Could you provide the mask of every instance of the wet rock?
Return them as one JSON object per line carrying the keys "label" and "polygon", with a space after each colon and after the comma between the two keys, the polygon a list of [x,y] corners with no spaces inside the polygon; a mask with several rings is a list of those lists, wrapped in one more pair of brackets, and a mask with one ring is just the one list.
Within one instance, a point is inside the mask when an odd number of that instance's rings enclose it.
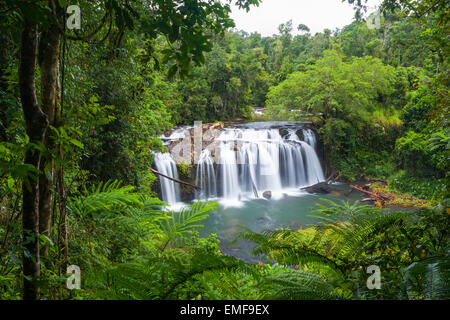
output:
{"label": "wet rock", "polygon": [[297,130],[296,133],[296,134],[301,141],[305,141],[305,138],[304,133],[302,128],[301,130]]}
{"label": "wet rock", "polygon": [[282,137],[282,138],[286,138],[284,137],[287,136],[289,132],[288,130],[284,128],[280,128],[279,130],[280,134]]}
{"label": "wet rock", "polygon": [[267,199],[271,199],[272,195],[272,192],[270,191],[266,191],[263,193],[263,197]]}
{"label": "wet rock", "polygon": [[322,182],[312,186],[300,188],[303,190],[305,190],[309,193],[312,193],[327,194],[331,192],[332,192],[332,188],[325,182]]}

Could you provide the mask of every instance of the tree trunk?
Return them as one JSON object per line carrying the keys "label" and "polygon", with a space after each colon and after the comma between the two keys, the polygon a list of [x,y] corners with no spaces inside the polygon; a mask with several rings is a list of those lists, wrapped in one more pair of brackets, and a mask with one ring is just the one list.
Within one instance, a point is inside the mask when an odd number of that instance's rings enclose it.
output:
{"label": "tree trunk", "polygon": [[[59,262],[60,274],[64,273],[67,267],[68,257],[68,238],[67,221],[66,202],[67,198],[65,189],[64,178],[64,172],[62,163],[59,168],[59,177],[58,186],[60,209],[60,218],[58,236],[58,250]],[[61,252],[63,256],[61,258]],[[62,154],[59,155],[62,157]]]}
{"label": "tree trunk", "polygon": [[[26,132],[32,142],[41,142],[49,150],[54,149],[55,145],[50,136],[48,125],[54,125],[57,111],[57,99],[60,33],[58,28],[53,22],[41,35],[38,48],[37,26],[25,21],[22,37],[21,60],[19,75],[21,98],[26,126]],[[39,176],[33,176],[34,180],[30,181],[31,187],[24,183],[23,192],[23,236],[25,249],[30,254],[24,254],[24,299],[38,299],[40,290],[36,281],[40,275],[40,261],[47,253],[49,244],[44,245],[40,251],[39,244],[39,233],[50,236],[50,231],[52,215],[52,206],[54,167],[53,159],[45,158],[36,150],[28,149],[25,156],[25,163],[31,165],[41,171]],[[36,96],[35,78],[36,61],[39,57],[41,84],[41,105],[40,107]]]}
{"label": "tree trunk", "polygon": [[[53,23],[47,30],[42,33],[39,45],[39,62],[41,77],[41,107],[43,111],[47,116],[51,126],[57,127],[55,122],[57,110],[58,84],[59,59],[60,39],[61,35],[57,26]],[[50,158],[41,158],[41,164],[42,172],[39,178],[40,201],[39,202],[39,227],[40,233],[49,236],[52,216],[52,203],[54,176],[54,160]],[[45,136],[44,143],[49,150],[55,149],[55,143],[51,137],[52,131],[48,130]],[[41,256],[45,257],[48,251],[49,245],[47,242],[42,248]]]}
{"label": "tree trunk", "polygon": [[[0,48],[0,90],[4,93],[8,93],[8,85],[6,77],[11,73],[7,71],[7,69],[9,58],[13,54],[9,44],[9,40],[7,37],[6,33],[0,35],[0,40],[2,44]],[[8,103],[6,99],[0,99],[0,141],[7,141],[8,137],[5,129],[9,126],[7,113],[8,109]]]}
{"label": "tree trunk", "polygon": [[[48,126],[48,119],[39,106],[36,94],[35,81],[35,77],[37,41],[38,37],[37,32],[37,26],[25,20],[21,38],[20,64],[19,71],[19,82],[21,102],[24,115],[26,132],[31,142],[43,142]],[[27,183],[24,180],[23,187],[23,206],[22,210],[23,240],[24,251],[23,258],[23,298],[27,300],[34,300],[39,299],[40,292],[38,283],[40,272],[39,231],[39,179],[37,174],[32,174]],[[36,149],[28,148],[25,155],[25,164],[31,165],[39,170],[41,154]]]}

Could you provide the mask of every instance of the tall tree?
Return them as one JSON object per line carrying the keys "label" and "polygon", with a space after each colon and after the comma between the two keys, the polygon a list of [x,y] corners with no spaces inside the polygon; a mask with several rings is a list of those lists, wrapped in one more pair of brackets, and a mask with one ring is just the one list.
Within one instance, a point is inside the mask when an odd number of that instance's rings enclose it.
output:
{"label": "tall tree", "polygon": [[[234,24],[229,17],[231,1],[241,8],[248,10],[251,5],[258,5],[261,0],[229,0],[224,3],[219,3],[203,0],[188,0],[177,2],[167,0],[139,1],[130,2],[126,0],[79,1],[83,17],[91,18],[80,31],[66,32],[64,25],[67,17],[66,12],[69,1],[61,0],[25,0],[19,1],[3,0],[1,8],[10,15],[21,17],[17,21],[21,27],[19,82],[20,86],[20,95],[25,121],[25,130],[31,142],[25,156],[25,164],[35,169],[30,175],[30,179],[23,184],[23,211],[22,215],[24,250],[23,268],[24,272],[24,299],[38,299],[41,255],[39,244],[42,235],[48,235],[51,223],[55,174],[54,159],[58,147],[52,137],[51,127],[56,128],[63,125],[60,104],[60,52],[61,42],[65,39],[86,41],[90,43],[101,42],[108,38],[114,46],[120,46],[126,31],[133,29],[139,24],[140,32],[151,40],[161,35],[171,44],[170,49],[164,51],[163,64],[171,64],[168,75],[173,76],[177,73],[182,76],[188,73],[191,61],[200,64],[204,62],[203,53],[211,49],[211,34],[221,34]],[[39,96],[36,87],[36,63],[39,64],[40,85]],[[46,253],[47,247],[43,246],[42,254]],[[157,62],[157,57],[151,57]]]}

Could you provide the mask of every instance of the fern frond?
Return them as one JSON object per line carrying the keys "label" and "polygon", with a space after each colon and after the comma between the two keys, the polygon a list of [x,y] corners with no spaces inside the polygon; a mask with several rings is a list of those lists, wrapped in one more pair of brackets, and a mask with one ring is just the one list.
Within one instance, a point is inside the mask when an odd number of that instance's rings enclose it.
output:
{"label": "fern frond", "polygon": [[157,221],[156,227],[160,234],[164,243],[163,251],[170,242],[183,240],[186,236],[194,234],[196,229],[203,227],[200,223],[209,217],[209,213],[217,208],[217,202],[211,201],[199,201],[182,209],[180,212],[168,211],[167,214],[168,219]]}
{"label": "fern frond", "polygon": [[140,259],[132,263],[125,263],[116,265],[103,274],[106,292],[115,299],[142,299],[146,300],[155,299],[173,299],[184,298],[191,299],[198,295],[204,287],[201,281],[201,276],[206,273],[210,272],[217,276],[240,270],[244,273],[253,267],[233,257],[229,257],[206,253],[201,250],[195,250],[191,253],[187,253],[182,250],[177,249],[175,250],[167,250],[163,252],[152,252],[149,256],[144,259]]}
{"label": "fern frond", "polygon": [[402,270],[403,276],[403,282],[402,284],[409,297],[415,299],[419,298],[432,299],[450,299],[450,257],[446,256],[442,256],[440,257],[434,257],[416,262],[413,263]]}
{"label": "fern frond", "polygon": [[69,211],[80,217],[92,216],[94,214],[111,210],[115,206],[138,206],[142,205],[139,194],[133,192],[134,188],[132,186],[120,187],[120,182],[116,181],[101,183],[98,185],[92,187],[91,191],[84,190],[83,194],[78,197],[73,197],[68,199],[67,207]]}
{"label": "fern frond", "polygon": [[280,264],[288,266],[312,266],[326,268],[327,271],[338,276],[342,276],[342,272],[336,262],[319,253],[311,248],[308,244],[298,240],[298,233],[291,230],[282,229],[280,230],[267,230],[260,233],[256,233],[247,228],[246,231],[238,234],[236,240],[241,239],[255,243],[258,245],[252,249],[252,254],[257,255],[262,254],[275,259]]}
{"label": "fern frond", "polygon": [[316,228],[321,231],[331,231],[335,236],[336,242],[334,248],[329,252],[335,256],[350,258],[359,256],[368,240],[383,232],[388,228],[402,225],[406,219],[410,218],[411,214],[407,212],[385,212],[370,206],[360,205],[356,202],[352,204],[345,202],[342,205],[326,199],[328,206],[318,205],[313,211],[321,222]]}
{"label": "fern frond", "polygon": [[287,271],[279,275],[266,277],[261,281],[260,285],[262,289],[267,291],[268,293],[265,298],[269,299],[284,300],[337,300],[344,299],[344,297],[336,292],[336,288],[332,283],[328,282],[318,275],[313,273],[294,270],[291,271]]}

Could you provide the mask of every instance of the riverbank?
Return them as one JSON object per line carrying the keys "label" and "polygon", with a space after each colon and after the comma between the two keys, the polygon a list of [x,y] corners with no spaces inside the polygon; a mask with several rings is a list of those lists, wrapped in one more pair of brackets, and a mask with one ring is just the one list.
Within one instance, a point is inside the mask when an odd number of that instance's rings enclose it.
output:
{"label": "riverbank", "polygon": [[362,203],[370,203],[374,205],[378,208],[385,208],[389,209],[396,208],[414,208],[418,209],[425,208],[433,208],[438,202],[419,198],[407,193],[396,190],[389,186],[388,181],[384,180],[378,180],[368,179],[366,180],[359,180],[358,182],[352,183],[342,181],[342,183],[349,183],[353,190],[356,190],[363,193],[366,197],[361,200]]}

